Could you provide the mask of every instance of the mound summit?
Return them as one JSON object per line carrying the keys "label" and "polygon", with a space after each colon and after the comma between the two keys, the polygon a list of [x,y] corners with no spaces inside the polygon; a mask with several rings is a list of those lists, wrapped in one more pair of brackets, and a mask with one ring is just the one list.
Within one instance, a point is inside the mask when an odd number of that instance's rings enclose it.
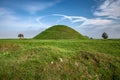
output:
{"label": "mound summit", "polygon": [[80,34],[80,33],[69,27],[64,25],[55,25],[51,27],[40,33],[36,36],[35,35],[34,39],[86,39],[88,38],[84,36]]}

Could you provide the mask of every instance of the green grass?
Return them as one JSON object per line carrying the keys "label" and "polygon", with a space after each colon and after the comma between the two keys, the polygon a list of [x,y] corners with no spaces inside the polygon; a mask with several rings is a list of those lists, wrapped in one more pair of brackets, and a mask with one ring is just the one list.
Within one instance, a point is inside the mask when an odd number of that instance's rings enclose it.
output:
{"label": "green grass", "polygon": [[120,80],[120,40],[37,40],[33,39],[29,40],[8,40],[6,39],[2,40],[1,38],[0,43],[0,80]]}
{"label": "green grass", "polygon": [[80,34],[80,33],[69,27],[64,25],[57,25],[53,26],[47,29],[36,36],[35,35],[34,39],[88,39],[88,38]]}

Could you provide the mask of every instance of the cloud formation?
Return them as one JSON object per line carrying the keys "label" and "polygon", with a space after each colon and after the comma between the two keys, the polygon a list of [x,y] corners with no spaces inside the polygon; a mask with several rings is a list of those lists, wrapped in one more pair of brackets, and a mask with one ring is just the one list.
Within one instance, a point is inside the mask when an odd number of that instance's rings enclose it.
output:
{"label": "cloud formation", "polygon": [[86,21],[87,19],[87,18],[80,16],[70,16],[59,14],[53,14],[53,16],[59,16],[63,17],[60,21],[67,19],[71,21],[73,23],[79,22],[82,21]]}
{"label": "cloud formation", "polygon": [[105,0],[105,2],[101,5],[100,5],[96,11],[94,13],[95,16],[103,16],[108,18],[119,19],[120,19],[120,0]]}
{"label": "cloud formation", "polygon": [[85,17],[79,16],[70,16],[59,14],[52,14],[55,16],[61,16],[62,17],[60,21],[58,22],[62,21],[66,20],[66,19],[70,21],[72,22],[70,23],[74,23],[83,22],[78,25],[83,26],[88,26],[89,28],[89,25],[96,26],[101,26],[109,24],[113,23],[112,22],[112,20],[105,19],[99,18],[94,18],[90,19]]}
{"label": "cloud formation", "polygon": [[[30,17],[26,17],[18,16],[12,13],[11,14],[12,11],[9,12],[7,9],[3,8],[1,9],[5,11],[1,13],[5,13],[3,14],[1,14],[0,17],[0,26],[3,26],[8,27],[6,26],[11,27],[18,27],[18,28],[30,26],[35,25],[37,26],[38,25],[34,24],[35,22],[33,18],[30,19]],[[36,23],[37,23],[37,22],[36,21]]]}
{"label": "cloud formation", "polygon": [[46,1],[42,2],[34,2],[23,4],[23,9],[27,11],[32,14],[34,14],[39,11],[41,11],[48,8],[53,6],[60,2],[60,0],[56,0],[54,1],[50,1],[44,2]]}
{"label": "cloud formation", "polygon": [[[98,6],[97,10],[94,11],[96,12],[93,12],[94,17],[89,18],[84,16],[70,16],[66,14],[48,14],[43,16],[36,14],[38,12],[39,14],[39,11],[43,11],[48,8],[53,6],[61,2],[61,0],[54,0],[45,2],[44,0],[42,1],[44,2],[38,1],[40,2],[29,2],[23,3],[21,7],[18,7],[22,4],[15,3],[17,4],[12,6],[15,7],[17,7],[17,9],[22,10],[21,13],[17,12],[16,9],[4,7],[5,6],[1,7],[0,5],[0,38],[6,37],[6,38],[10,37],[14,37],[16,38],[18,33],[22,33],[25,34],[25,37],[32,37],[36,35],[36,34],[49,27],[56,24],[61,24],[70,26],[78,31],[84,35],[86,35],[90,37],[100,38],[102,33],[105,32],[107,32],[110,36],[110,38],[119,38],[120,36],[117,34],[120,34],[120,0],[106,0],[99,6]],[[24,12],[29,12],[26,14],[24,16]],[[35,15],[30,15],[33,14]]]}
{"label": "cloud formation", "polygon": [[0,7],[0,16],[1,16],[13,13],[11,10]]}
{"label": "cloud formation", "polygon": [[[27,17],[29,16],[25,17],[19,16],[15,14],[15,12],[9,9],[5,8],[0,8],[0,38],[3,38],[8,37],[6,38],[13,37],[17,37],[16,33],[17,35],[19,33],[23,33],[27,36],[25,37],[32,37],[40,31],[40,29],[44,29],[44,26],[38,22],[36,20],[37,17],[30,17],[32,16]],[[35,34],[30,35],[32,34],[29,34],[30,32],[33,33]],[[28,32],[29,30],[29,33]]]}
{"label": "cloud formation", "polygon": [[[117,34],[120,34],[119,29],[120,31],[119,27],[120,29],[120,23],[118,21],[111,19],[96,17],[98,18],[88,18],[80,16],[71,16],[59,14],[53,14],[53,16],[60,16],[61,18],[57,20],[60,22],[64,22],[65,20],[69,20],[71,24],[72,22],[73,26],[74,30],[75,29],[81,33],[83,33],[85,35],[90,36],[88,37],[92,36],[90,37],[100,38],[102,33],[105,32],[107,32],[110,36],[108,37],[112,38],[116,38],[120,36]],[[75,24],[77,23],[77,25],[74,25]]]}

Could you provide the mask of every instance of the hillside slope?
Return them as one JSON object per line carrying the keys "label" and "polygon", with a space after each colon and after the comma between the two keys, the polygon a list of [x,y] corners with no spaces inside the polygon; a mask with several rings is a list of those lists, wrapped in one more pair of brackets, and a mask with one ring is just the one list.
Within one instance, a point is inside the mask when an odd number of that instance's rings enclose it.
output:
{"label": "hillside slope", "polygon": [[0,80],[120,80],[120,40],[0,40]]}
{"label": "hillside slope", "polygon": [[81,35],[80,33],[69,27],[64,25],[57,25],[53,26],[47,29],[36,36],[35,35],[34,39],[88,39],[86,37]]}

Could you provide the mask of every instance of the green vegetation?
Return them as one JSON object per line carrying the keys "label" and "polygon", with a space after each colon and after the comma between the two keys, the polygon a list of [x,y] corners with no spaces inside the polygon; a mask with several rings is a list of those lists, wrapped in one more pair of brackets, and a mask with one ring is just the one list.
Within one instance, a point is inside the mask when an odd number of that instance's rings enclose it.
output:
{"label": "green vegetation", "polygon": [[102,35],[103,40],[104,39],[107,39],[108,37],[108,35],[105,31]]}
{"label": "green vegetation", "polygon": [[21,39],[25,38],[24,37],[24,35],[22,34],[18,34],[18,37]]}
{"label": "green vegetation", "polygon": [[120,40],[31,40],[26,40],[20,39],[22,40],[0,40],[0,80],[120,80]]}
{"label": "green vegetation", "polygon": [[53,26],[47,29],[41,33],[34,37],[34,39],[89,39],[85,36],[83,36],[78,32],[67,26],[63,25],[57,25]]}

